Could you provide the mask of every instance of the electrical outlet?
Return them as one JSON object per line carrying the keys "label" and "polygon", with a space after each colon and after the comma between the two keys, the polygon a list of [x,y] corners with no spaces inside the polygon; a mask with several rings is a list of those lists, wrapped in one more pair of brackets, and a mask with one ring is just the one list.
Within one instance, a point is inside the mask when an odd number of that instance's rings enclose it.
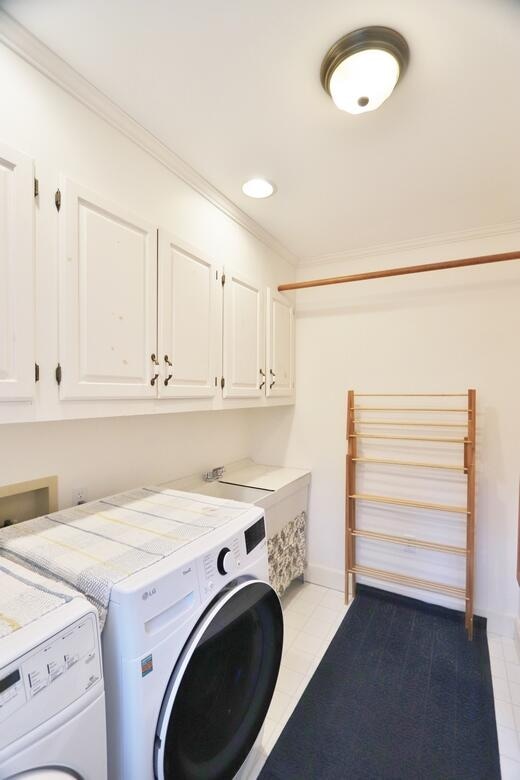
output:
{"label": "electrical outlet", "polygon": [[87,494],[87,490],[84,486],[79,488],[74,488],[72,491],[72,505],[78,505],[86,503],[88,501]]}

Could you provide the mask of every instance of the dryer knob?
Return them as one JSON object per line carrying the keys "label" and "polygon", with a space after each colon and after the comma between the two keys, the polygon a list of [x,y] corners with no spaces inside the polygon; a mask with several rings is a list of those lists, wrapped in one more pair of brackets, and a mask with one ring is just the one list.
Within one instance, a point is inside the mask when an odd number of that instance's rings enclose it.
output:
{"label": "dryer knob", "polygon": [[220,574],[223,575],[227,574],[231,570],[233,562],[231,552],[229,548],[225,547],[219,552],[217,562],[217,567]]}

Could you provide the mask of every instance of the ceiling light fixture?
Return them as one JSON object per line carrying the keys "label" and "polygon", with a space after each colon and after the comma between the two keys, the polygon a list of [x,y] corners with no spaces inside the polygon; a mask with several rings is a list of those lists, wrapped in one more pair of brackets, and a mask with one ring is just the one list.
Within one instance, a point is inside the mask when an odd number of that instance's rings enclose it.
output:
{"label": "ceiling light fixture", "polygon": [[379,26],[372,26],[359,29],[349,33],[336,42],[328,51],[321,66],[321,83],[338,108],[353,114],[357,114],[375,110],[388,98],[405,71],[409,60],[409,47],[404,37],[394,30]]}
{"label": "ceiling light fixture", "polygon": [[254,178],[245,182],[242,187],[243,193],[249,197],[260,199],[267,198],[274,194],[276,190],[275,186],[267,180],[262,178]]}

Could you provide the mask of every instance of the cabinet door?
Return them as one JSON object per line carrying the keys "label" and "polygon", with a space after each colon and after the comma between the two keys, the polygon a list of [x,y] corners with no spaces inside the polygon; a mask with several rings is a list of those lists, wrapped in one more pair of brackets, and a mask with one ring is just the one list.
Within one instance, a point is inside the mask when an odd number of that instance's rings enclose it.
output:
{"label": "cabinet door", "polygon": [[264,311],[262,290],[260,286],[231,271],[225,270],[223,334],[223,374],[225,381],[223,396],[244,398],[259,397],[264,395]]}
{"label": "cabinet door", "polygon": [[68,181],[63,186],[60,231],[59,352],[62,371],[61,398],[68,399],[146,398],[157,396],[157,382],[152,379],[157,370],[153,364],[157,343],[157,231],[153,226],[94,195],[75,183]]}
{"label": "cabinet door", "polygon": [[159,235],[159,357],[162,366],[159,387],[159,397],[212,398],[217,392],[216,379],[220,377],[220,370],[216,368],[221,356],[221,337],[217,302],[220,295],[221,279],[216,266],[196,249],[160,230]]}
{"label": "cabinet door", "polygon": [[0,401],[29,400],[34,396],[34,173],[32,160],[0,143]]}
{"label": "cabinet door", "polygon": [[291,397],[294,392],[294,310],[290,302],[285,298],[272,290],[268,290],[267,339],[267,362],[266,395],[273,397]]}

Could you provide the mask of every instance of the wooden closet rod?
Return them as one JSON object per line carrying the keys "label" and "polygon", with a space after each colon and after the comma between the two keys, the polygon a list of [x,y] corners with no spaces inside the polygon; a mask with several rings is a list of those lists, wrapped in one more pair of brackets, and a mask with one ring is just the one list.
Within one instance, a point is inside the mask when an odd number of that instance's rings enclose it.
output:
{"label": "wooden closet rod", "polygon": [[388,269],[344,276],[334,277],[282,284],[278,286],[278,291],[282,292],[286,291],[353,282],[434,271],[493,263],[520,259],[520,251],[474,257],[463,259]]}

